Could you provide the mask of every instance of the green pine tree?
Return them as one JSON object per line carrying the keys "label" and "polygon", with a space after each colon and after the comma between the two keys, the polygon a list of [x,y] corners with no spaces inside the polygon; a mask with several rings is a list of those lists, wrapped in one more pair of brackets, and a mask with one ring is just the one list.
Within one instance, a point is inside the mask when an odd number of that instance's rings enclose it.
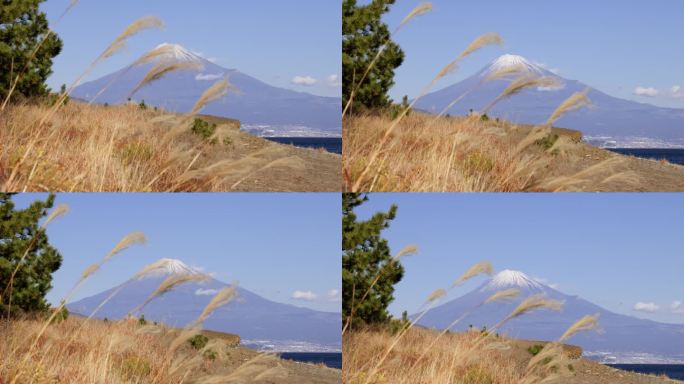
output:
{"label": "green pine tree", "polygon": [[[62,258],[58,251],[50,245],[44,229],[40,227],[39,220],[47,215],[47,210],[53,206],[55,196],[50,194],[45,201],[35,201],[28,207],[24,209],[16,209],[11,194],[0,193],[0,294],[0,310],[4,316],[10,310],[8,306],[11,298],[11,314],[17,314],[23,312],[43,311],[48,309],[49,305],[45,299],[45,295],[52,287],[52,274],[61,266]],[[17,272],[13,279],[10,290],[10,279],[15,269]],[[18,270],[16,268],[24,255],[26,255]]]}
{"label": "green pine tree", "polygon": [[[48,34],[49,29],[46,14],[40,11],[39,6],[44,0],[3,0],[0,6],[0,99],[5,99],[17,75],[21,75],[12,96],[13,99],[47,95],[49,90],[44,82],[52,72],[52,59],[59,54],[62,48],[62,42],[56,34],[52,33]],[[35,55],[31,58],[35,50]]]}
{"label": "green pine tree", "polygon": [[[394,70],[403,63],[404,54],[400,47],[390,39],[391,35],[388,26],[381,21],[382,15],[389,11],[390,5],[394,4],[396,0],[372,0],[370,4],[358,7],[356,0],[343,0],[343,37],[342,41],[343,85],[343,105],[347,104],[351,96],[352,90],[356,89],[353,99],[351,110],[358,112],[368,109],[387,108],[392,102],[387,93],[394,83]],[[363,82],[359,83],[364,74],[383,46],[385,47],[375,65],[371,68],[370,72]]]}
{"label": "green pine tree", "polygon": [[343,320],[344,325],[351,319],[352,326],[366,324],[385,324],[392,318],[386,309],[393,299],[394,285],[400,281],[403,276],[404,269],[399,262],[393,260],[387,240],[381,237],[381,232],[388,227],[390,222],[395,218],[397,207],[393,206],[386,212],[375,213],[368,221],[358,221],[354,210],[368,200],[366,195],[348,193],[343,195],[342,208],[343,217],[342,222],[342,240]]}

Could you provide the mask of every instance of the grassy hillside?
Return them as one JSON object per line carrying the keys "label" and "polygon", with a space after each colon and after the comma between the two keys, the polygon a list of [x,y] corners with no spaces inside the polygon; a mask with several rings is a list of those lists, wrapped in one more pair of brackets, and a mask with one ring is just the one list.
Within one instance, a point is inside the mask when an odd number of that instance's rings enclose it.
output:
{"label": "grassy hillside", "polygon": [[[213,117],[181,115],[135,105],[109,106],[91,105],[73,101],[55,111],[42,104],[10,105],[0,116],[0,189],[7,191],[296,191],[338,191],[341,183],[341,156],[319,149],[304,149],[275,143],[241,132],[238,121]],[[192,126],[197,117],[209,124],[193,131]]]}
{"label": "grassy hillside", "polygon": [[100,321],[71,316],[67,320],[49,326],[46,332],[39,338],[34,349],[29,346],[45,323],[40,319],[15,320],[8,322],[3,319],[0,323],[0,355],[4,357],[0,362],[0,383],[106,383],[110,384],[127,383],[158,383],[169,384],[178,383],[282,383],[287,384],[306,383],[339,384],[341,379],[341,371],[326,367],[283,360],[274,355],[262,354],[235,344],[236,335],[222,334],[215,332],[201,331],[207,336],[206,345],[196,343],[194,347],[186,338],[176,350],[172,352],[172,347],[182,331],[151,323],[142,324],[136,319],[117,321]]}
{"label": "grassy hillside", "polygon": [[[435,116],[414,112],[394,125],[390,118],[382,115],[351,116],[344,119],[344,175],[347,190],[368,191],[497,191],[506,192],[529,191],[684,191],[684,167],[661,162],[622,156],[580,142],[581,133],[571,130],[511,124],[505,121],[483,120],[479,116],[461,117]],[[387,138],[383,145],[378,144],[387,133]]]}
{"label": "grassy hillside", "polygon": [[[347,334],[344,339],[343,362],[344,383],[353,384],[379,384],[384,383],[401,384],[434,383],[491,384],[552,383],[574,384],[579,383],[608,384],[671,383],[679,382],[667,378],[635,374],[615,369],[581,358],[581,348],[565,345],[561,346],[555,354],[544,355],[541,348],[549,343],[543,342],[511,339],[501,335],[490,335],[486,342],[482,342],[484,335],[479,331],[464,333],[448,333],[438,338],[439,332],[412,327],[394,348],[390,348],[397,337],[386,332],[369,330]],[[382,363],[381,358],[388,349],[392,351]],[[369,374],[380,363],[374,374]]]}

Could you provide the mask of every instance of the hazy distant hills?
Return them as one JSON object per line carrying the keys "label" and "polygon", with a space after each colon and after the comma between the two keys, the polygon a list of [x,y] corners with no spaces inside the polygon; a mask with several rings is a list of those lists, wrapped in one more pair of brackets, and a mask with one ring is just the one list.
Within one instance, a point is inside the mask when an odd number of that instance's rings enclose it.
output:
{"label": "hazy distant hills", "polygon": [[474,75],[462,81],[427,95],[417,102],[416,107],[434,113],[439,113],[454,100],[465,94],[467,95],[447,112],[452,115],[466,115],[470,109],[481,111],[499,95],[513,80],[515,76],[488,82],[482,81],[492,71],[504,68],[514,68],[520,73],[527,73],[542,76],[551,76],[560,80],[562,86],[555,89],[529,89],[502,101],[489,112],[490,117],[498,117],[518,123],[537,124],[546,121],[555,109],[573,93],[589,89],[588,95],[593,103],[593,107],[572,112],[557,121],[556,126],[579,130],[583,132],[588,141],[598,145],[612,146],[665,147],[675,145],[684,146],[684,109],[663,108],[612,97],[579,81],[565,79],[519,56],[505,54]]}
{"label": "hazy distant hills", "polygon": [[517,287],[521,292],[520,297],[511,302],[498,302],[487,304],[473,311],[451,330],[467,330],[470,324],[479,329],[485,326],[491,327],[503,319],[524,299],[535,294],[542,294],[549,298],[565,302],[561,312],[546,310],[534,311],[509,321],[499,332],[514,338],[537,340],[556,340],[576,321],[586,315],[599,314],[600,333],[592,332],[579,333],[571,338],[568,342],[582,347],[587,355],[608,362],[677,362],[684,363],[684,325],[665,324],[614,313],[604,309],[579,297],[566,295],[517,271],[502,271],[489,281],[478,288],[458,298],[432,309],[419,321],[419,325],[444,329],[456,319],[480,304],[497,291]]}
{"label": "hazy distant hills", "polygon": [[[166,44],[172,48],[171,53],[161,58],[179,61],[191,61],[201,63],[204,68],[200,71],[180,71],[170,73],[138,91],[132,98],[137,101],[144,100],[146,104],[161,107],[174,112],[188,112],[206,89],[220,79],[226,79],[240,91],[231,92],[223,98],[206,106],[202,113],[212,115],[237,119],[241,121],[244,129],[263,135],[332,136],[341,134],[341,98],[325,97],[280,88],[269,85],[236,69],[226,69],[199,56],[178,45]],[[78,86],[72,93],[73,97],[89,101],[111,82],[111,86],[96,99],[97,103],[117,104],[126,102],[130,93],[151,68],[153,63],[130,68],[126,68],[93,81]]]}
{"label": "hazy distant hills", "polygon": [[[239,334],[244,344],[253,344],[263,348],[274,348],[282,350],[308,350],[312,351],[333,350],[341,350],[341,314],[322,312],[271,301],[242,288],[238,288],[238,298],[227,305],[216,310],[204,323],[204,328],[222,332]],[[197,318],[216,292],[229,285],[213,279],[207,283],[182,285],[150,302],[141,312],[147,320],[162,322],[170,326],[183,327]],[[172,273],[198,273],[191,268],[179,261],[173,259],[166,271],[156,275],[126,283],[119,293],[97,312],[95,318],[121,319],[140,304]],[[70,311],[87,316],[114,291],[119,287],[115,287],[111,289],[67,305]]]}

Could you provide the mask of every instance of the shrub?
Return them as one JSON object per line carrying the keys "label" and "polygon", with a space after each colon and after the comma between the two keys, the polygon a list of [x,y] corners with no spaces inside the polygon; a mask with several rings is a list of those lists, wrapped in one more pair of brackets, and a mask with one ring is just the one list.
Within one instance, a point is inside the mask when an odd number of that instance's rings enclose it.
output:
{"label": "shrub", "polygon": [[545,137],[536,141],[535,140],[535,144],[547,150],[553,147],[553,146],[559,138],[560,137],[556,134],[551,133]]}
{"label": "shrub", "polygon": [[201,334],[197,334],[189,339],[188,338],[188,342],[194,349],[199,350],[205,347],[208,342],[208,337],[205,336]]}
{"label": "shrub", "polygon": [[218,356],[218,353],[215,351],[211,349],[207,349],[209,350],[204,351],[203,355],[204,357],[205,358],[212,361],[216,360]]}
{"label": "shrub", "polygon": [[[195,118],[192,125],[191,129],[192,133],[196,134],[205,140],[209,140],[214,134],[216,130],[216,124],[210,123],[204,120],[197,118]],[[211,143],[214,144],[216,143],[216,139],[214,138]]]}
{"label": "shrub", "polygon": [[147,105],[145,103],[144,98],[139,104],[138,106],[140,108],[138,109],[145,110],[147,109]]}
{"label": "shrub", "polygon": [[527,349],[528,352],[534,356],[536,356],[544,347],[544,346],[539,344],[535,344]]}
{"label": "shrub", "polygon": [[138,320],[139,324],[142,325],[146,325],[147,323],[147,322],[145,318],[144,313],[143,316],[142,314]]}
{"label": "shrub", "polygon": [[389,322],[388,327],[388,331],[392,334],[396,334],[409,327],[409,326],[411,322],[408,318],[407,313],[405,310],[402,314],[402,318],[400,319],[393,319]]}
{"label": "shrub", "polygon": [[67,308],[66,307],[62,307],[62,308],[53,319],[53,323],[60,323],[66,320],[69,316],[69,312]]}
{"label": "shrub", "polygon": [[482,115],[481,114],[480,119],[481,121],[486,122],[490,120],[487,114],[486,113]]}

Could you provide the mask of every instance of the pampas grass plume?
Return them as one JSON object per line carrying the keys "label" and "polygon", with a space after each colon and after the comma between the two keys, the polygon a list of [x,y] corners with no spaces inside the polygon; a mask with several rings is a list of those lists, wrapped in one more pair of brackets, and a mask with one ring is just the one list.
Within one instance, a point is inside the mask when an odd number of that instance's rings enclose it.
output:
{"label": "pampas grass plume", "polygon": [[539,309],[548,309],[558,311],[562,310],[563,303],[559,301],[547,298],[541,295],[535,295],[526,299],[516,307],[513,311],[506,319],[509,320],[520,316],[534,310]]}
{"label": "pampas grass plume", "polygon": [[395,261],[397,261],[403,257],[414,255],[418,253],[418,247],[415,245],[408,245],[402,249],[395,255],[391,258]]}
{"label": "pampas grass plume", "polygon": [[127,235],[123,238],[119,242],[107,255],[104,260],[105,262],[111,259],[113,256],[135,244],[145,244],[146,240],[145,236],[143,232],[134,232]]}
{"label": "pampas grass plume", "polygon": [[512,288],[510,289],[503,290],[495,293],[485,300],[485,304],[497,301],[508,300],[518,297],[520,293],[520,290],[516,288]]}
{"label": "pampas grass plume", "polygon": [[432,3],[426,2],[428,3],[422,3],[415,7],[402,21],[395,31],[395,33],[414,18],[427,13],[432,10]]}
{"label": "pampas grass plume", "polygon": [[460,277],[453,283],[452,288],[459,285],[476,276],[482,274],[486,274],[491,276],[493,272],[493,268],[490,262],[484,261],[476,264],[472,266]]}
{"label": "pampas grass plume", "polygon": [[51,212],[45,221],[40,227],[44,228],[54,220],[60,216],[65,214],[69,212],[70,209],[68,205],[65,204],[61,204]]}

